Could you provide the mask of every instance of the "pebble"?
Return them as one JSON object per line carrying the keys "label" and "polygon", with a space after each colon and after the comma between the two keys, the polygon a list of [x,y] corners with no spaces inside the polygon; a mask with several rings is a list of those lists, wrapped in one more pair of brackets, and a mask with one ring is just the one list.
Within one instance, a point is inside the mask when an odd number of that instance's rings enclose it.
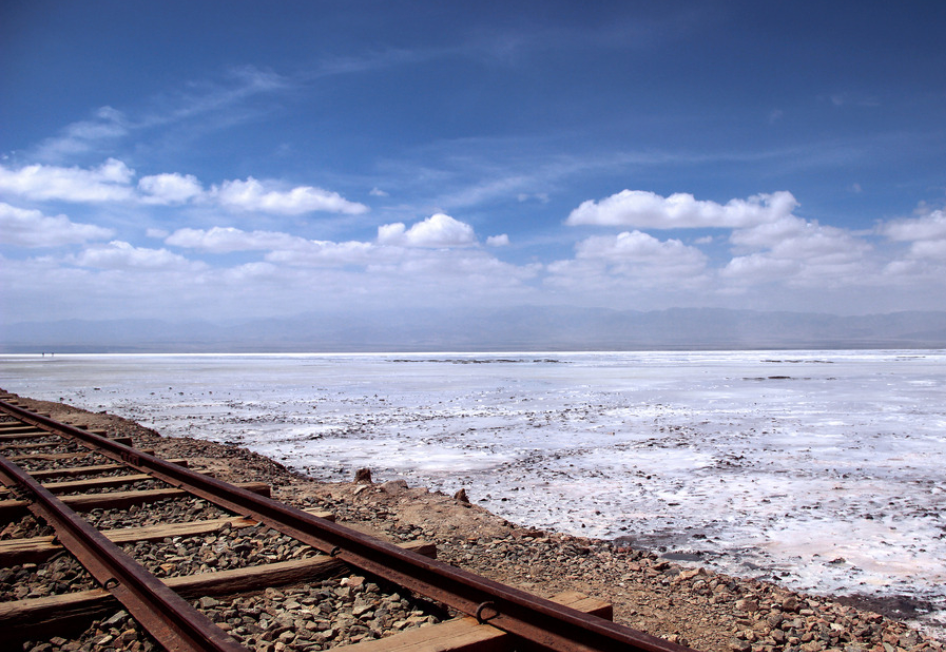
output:
{"label": "pebble", "polygon": [[401,630],[439,622],[444,615],[441,610],[425,602],[408,600],[391,586],[386,590],[360,576],[341,577],[286,590],[268,589],[262,593],[230,599],[222,598],[211,604],[205,598],[193,603],[244,645],[254,650],[272,643],[282,643],[287,650],[322,650],[363,640],[373,640]]}

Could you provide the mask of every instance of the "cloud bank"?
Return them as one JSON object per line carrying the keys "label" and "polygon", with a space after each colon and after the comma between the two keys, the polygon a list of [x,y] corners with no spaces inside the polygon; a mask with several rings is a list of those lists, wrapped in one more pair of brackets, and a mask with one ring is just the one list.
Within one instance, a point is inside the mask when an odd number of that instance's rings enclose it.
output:
{"label": "cloud bank", "polygon": [[89,224],[73,223],[65,215],[47,216],[37,210],[22,209],[0,202],[0,243],[13,246],[33,248],[44,247],[56,247],[104,239],[112,236],[113,230]]}
{"label": "cloud bank", "polygon": [[571,212],[566,221],[568,225],[628,226],[642,229],[707,228],[745,228],[776,221],[791,214],[798,204],[793,195],[786,191],[752,196],[746,200],[734,199],[723,205],[710,201],[697,201],[692,194],[678,193],[664,197],[648,191],[634,190],[625,190],[599,201],[587,200]]}
{"label": "cloud bank", "polygon": [[0,165],[0,194],[32,201],[100,204],[121,202],[145,205],[172,205],[195,204],[212,205],[236,212],[255,212],[276,215],[298,215],[315,212],[323,212],[356,215],[366,213],[369,207],[359,203],[348,201],[338,193],[311,186],[290,186],[283,182],[262,182],[252,177],[242,180],[227,180],[206,190],[194,175],[171,173],[143,176],[134,185],[135,171],[119,160],[111,158],[100,166],[88,169],[38,164],[13,169]]}
{"label": "cloud bank", "polygon": [[[194,175],[172,172],[140,176],[123,161],[113,158],[87,168],[35,164],[14,168],[0,165],[0,242],[6,249],[0,280],[11,297],[40,297],[63,310],[83,311],[94,304],[120,305],[139,317],[169,311],[187,317],[238,315],[251,308],[255,314],[291,314],[316,304],[342,310],[348,305],[374,306],[571,304],[645,309],[681,305],[757,306],[762,302],[779,309],[829,309],[855,291],[859,296],[896,297],[902,307],[921,306],[932,290],[942,292],[946,283],[946,214],[924,207],[917,216],[880,223],[869,233],[819,224],[795,214],[801,205],[790,191],[776,191],[718,203],[681,192],[664,197],[646,190],[624,190],[603,199],[583,201],[563,221],[568,227],[596,227],[604,232],[572,239],[571,254],[548,259],[519,259],[507,233],[479,239],[471,223],[440,210],[419,219],[381,222],[374,237],[317,239],[301,236],[289,220],[284,228],[240,229],[239,215],[256,214],[288,219],[319,212],[365,219],[370,207],[312,185],[292,185],[280,180],[232,179],[207,186]],[[136,241],[134,218],[150,214],[172,217],[167,226],[156,216],[141,225],[138,237],[163,240],[157,247]],[[210,225],[190,225],[186,211]],[[44,256],[9,254],[43,248]],[[114,225],[102,226],[100,216],[117,216]],[[365,185],[365,196],[381,197],[373,185]],[[724,231],[719,236],[705,236],[706,228]],[[659,237],[661,232],[672,229],[676,238]]]}

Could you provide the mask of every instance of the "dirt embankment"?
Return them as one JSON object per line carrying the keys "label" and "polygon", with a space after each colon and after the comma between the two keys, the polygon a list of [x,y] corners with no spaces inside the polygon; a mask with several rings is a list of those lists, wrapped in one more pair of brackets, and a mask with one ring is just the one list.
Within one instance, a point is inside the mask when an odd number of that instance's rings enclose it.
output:
{"label": "dirt embankment", "polygon": [[[426,539],[437,543],[440,560],[546,597],[565,590],[576,590],[614,603],[615,621],[704,651],[733,652],[817,652],[824,650],[887,652],[946,649],[942,641],[930,638],[887,616],[909,618],[911,605],[894,601],[869,604],[862,601],[800,595],[769,583],[726,576],[702,569],[680,567],[645,551],[620,545],[520,527],[463,500],[420,488],[410,488],[402,481],[383,483],[322,483],[293,473],[271,460],[241,448],[188,439],[170,439],[130,421],[103,413],[90,413],[62,404],[25,400],[26,407],[50,413],[53,418],[133,437],[138,448],[152,448],[163,458],[187,458],[191,464],[228,481],[266,481],[272,484],[274,497],[303,507],[320,506],[335,513],[337,521],[392,540]],[[882,614],[859,607],[869,606]]]}

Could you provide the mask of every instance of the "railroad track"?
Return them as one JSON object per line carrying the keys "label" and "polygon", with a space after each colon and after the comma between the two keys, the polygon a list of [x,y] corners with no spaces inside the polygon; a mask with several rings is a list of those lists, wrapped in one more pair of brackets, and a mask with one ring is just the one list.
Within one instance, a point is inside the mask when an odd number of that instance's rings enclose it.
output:
{"label": "railroad track", "polygon": [[229,484],[189,468],[186,460],[164,460],[134,446],[132,441],[80,428],[25,409],[0,390],[0,553],[0,648],[42,650],[97,648],[140,650],[305,650],[343,649],[350,652],[390,650],[518,650],[682,652],[688,648],[612,623],[610,604],[573,592],[544,599],[437,561],[435,546],[422,542],[394,545],[335,523],[329,513],[302,510],[269,498],[269,486],[259,483]]}

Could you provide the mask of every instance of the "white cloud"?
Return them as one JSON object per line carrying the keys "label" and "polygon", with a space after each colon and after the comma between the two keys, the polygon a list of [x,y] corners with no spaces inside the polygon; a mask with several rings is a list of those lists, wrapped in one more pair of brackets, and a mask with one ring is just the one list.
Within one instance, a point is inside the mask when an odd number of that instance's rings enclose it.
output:
{"label": "white cloud", "polygon": [[130,201],[148,205],[167,205],[209,200],[231,210],[287,215],[297,215],[317,211],[351,214],[360,214],[370,210],[365,205],[347,200],[337,193],[310,186],[300,186],[285,190],[278,189],[275,182],[263,183],[250,176],[245,180],[228,180],[206,192],[196,176],[177,173],[164,173],[142,177],[135,188],[133,184],[135,172],[120,160],[110,158],[99,167],[88,169],[37,164],[26,166],[16,170],[0,165],[0,192],[34,201],[61,201],[87,203]]}
{"label": "white cloud", "polygon": [[82,203],[89,202],[126,201],[134,198],[134,192],[130,185],[135,172],[120,161],[110,157],[103,165],[92,169],[84,169],[77,167],[68,168],[38,164],[26,166],[15,171],[0,165],[0,192],[6,193],[32,200],[57,200]]}
{"label": "white cloud", "polygon": [[680,292],[705,287],[709,279],[707,272],[707,257],[699,250],[674,239],[663,241],[639,231],[621,233],[615,236],[599,236],[587,238],[576,245],[576,258],[549,264],[547,283],[554,287],[571,291],[585,298],[611,296],[625,302],[628,294],[649,291]]}
{"label": "white cloud", "polygon": [[791,277],[797,274],[801,268],[800,262],[793,260],[776,258],[772,256],[757,253],[746,256],[734,257],[720,272],[721,277],[739,281],[744,281],[748,284],[760,284]]}
{"label": "white cloud", "polygon": [[220,205],[234,210],[263,212],[284,215],[297,215],[317,211],[351,214],[359,214],[367,212],[368,208],[362,204],[348,201],[337,193],[309,186],[299,186],[287,191],[277,190],[251,177],[244,181],[238,180],[226,181],[212,188],[211,193]]}
{"label": "white cloud", "polygon": [[910,241],[940,239],[946,239],[946,210],[937,210],[915,219],[908,219],[891,222],[882,228],[882,232],[889,238],[896,241]]}
{"label": "white cloud", "polygon": [[329,241],[304,241],[304,244],[287,249],[276,250],[266,255],[266,261],[304,267],[336,267],[355,266],[366,267],[373,264],[389,263],[402,258],[402,251],[377,246],[371,243],[352,241],[338,243]]}
{"label": "white cloud", "polygon": [[456,251],[439,249],[415,250],[407,249],[396,264],[371,266],[368,271],[383,277],[391,275],[419,291],[425,288],[436,288],[438,294],[442,295],[474,286],[486,291],[517,286],[523,281],[534,277],[538,270],[536,266],[515,266],[501,261],[479,249],[473,249]]}
{"label": "white cloud", "polygon": [[248,232],[231,227],[214,227],[209,230],[205,230],[186,228],[178,230],[165,239],[165,243],[174,246],[196,249],[214,253],[223,253],[237,251],[270,250],[303,246],[308,242],[302,238],[279,232],[261,231]]}
{"label": "white cloud", "polygon": [[793,217],[785,217],[774,223],[734,231],[730,238],[739,254],[720,272],[722,277],[742,285],[753,285],[777,279],[789,286],[824,287],[859,286],[875,278],[876,270],[871,259],[872,247],[864,240],[843,229],[827,226]]}
{"label": "white cloud", "polygon": [[0,243],[25,247],[52,247],[71,244],[83,243],[91,240],[106,239],[113,235],[112,230],[93,225],[72,222],[65,215],[47,216],[40,211],[18,208],[0,201]]}
{"label": "white cloud", "polygon": [[793,216],[789,216],[770,223],[758,225],[752,228],[735,230],[730,237],[730,241],[736,245],[751,249],[774,247],[784,242],[805,237],[806,232],[814,229],[814,225],[802,219]]}
{"label": "white cloud", "polygon": [[434,249],[386,246],[365,242],[309,242],[298,248],[270,252],[264,260],[250,261],[233,266],[218,267],[191,261],[164,249],[139,248],[125,242],[117,242],[93,247],[77,257],[0,261],[0,288],[6,301],[29,296],[30,318],[63,318],[85,314],[90,310],[109,310],[128,316],[174,319],[199,318],[227,319],[253,313],[261,316],[292,315],[317,308],[347,310],[355,306],[372,308],[520,303],[533,292],[528,282],[535,277],[539,267],[507,265],[478,248]]}
{"label": "white cloud", "polygon": [[351,241],[338,243],[329,241],[309,240],[282,232],[264,231],[247,232],[233,227],[214,227],[208,230],[186,228],[177,230],[164,241],[169,245],[215,253],[227,253],[237,251],[268,251],[265,257],[268,263],[280,263],[299,267],[366,266],[376,263],[387,263],[400,259],[404,251],[397,248],[383,247],[370,243]]}
{"label": "white cloud", "polygon": [[[899,289],[908,288],[915,290],[924,286],[931,289],[925,293],[927,300],[941,295],[946,284],[946,244],[939,240],[938,246],[940,256],[923,256],[891,261],[883,268],[883,279],[890,282]],[[924,307],[932,307],[928,300]]]}
{"label": "white cloud", "polygon": [[402,222],[380,226],[378,230],[378,243],[385,245],[391,245],[411,247],[463,247],[475,245],[476,239],[473,228],[467,224],[442,213],[438,213],[422,221],[416,223],[408,230]]}
{"label": "white cloud", "polygon": [[202,195],[203,189],[199,181],[193,175],[183,175],[176,173],[166,173],[142,177],[138,183],[138,189],[144,193],[142,199],[143,203],[164,205],[185,203]]}
{"label": "white cloud", "polygon": [[463,268],[471,259],[494,260],[477,252],[459,254],[450,248],[457,246],[465,247],[476,242],[470,227],[441,214],[417,224],[408,231],[402,224],[382,226],[378,243],[353,241],[340,242],[309,240],[282,232],[264,231],[247,232],[233,227],[217,227],[207,230],[186,228],[177,230],[164,240],[167,245],[218,253],[259,250],[266,251],[265,260],[269,263],[297,267],[344,268],[361,267],[370,272],[383,269],[395,270],[399,274],[416,272],[420,268],[433,265],[443,270]]}
{"label": "white cloud", "polygon": [[136,269],[159,270],[173,270],[178,271],[203,269],[205,265],[198,262],[192,262],[181,256],[163,249],[155,249],[135,247],[129,243],[121,241],[113,241],[105,245],[99,245],[88,248],[73,258],[74,265],[110,270],[132,270]]}
{"label": "white cloud", "polygon": [[502,235],[490,236],[488,237],[486,242],[487,246],[496,247],[507,246],[511,243],[507,234],[500,234]]}
{"label": "white cloud", "polygon": [[927,258],[946,262],[946,239],[939,239],[941,240],[919,241],[913,243],[910,252],[913,257],[920,258]]}
{"label": "white cloud", "polygon": [[697,201],[692,194],[677,193],[665,198],[649,191],[625,190],[597,202],[590,200],[584,202],[570,214],[566,221],[568,225],[630,226],[638,228],[670,229],[675,228],[743,228],[773,222],[790,215],[798,205],[793,195],[786,191],[756,195],[744,200],[735,198],[723,205],[710,201]]}
{"label": "white cloud", "polygon": [[613,271],[624,274],[638,273],[645,268],[656,270],[663,274],[671,273],[675,276],[698,273],[702,272],[706,264],[706,257],[700,250],[686,245],[676,239],[663,241],[636,230],[632,232],[623,232],[615,236],[598,236],[587,238],[576,246],[576,258],[583,259],[602,260],[614,265]]}
{"label": "white cloud", "polygon": [[909,256],[914,259],[925,259],[946,262],[946,210],[941,209],[928,212],[918,218],[898,220],[881,227],[880,231],[891,240],[899,242],[911,242]]}
{"label": "white cloud", "polygon": [[388,197],[389,193],[376,187],[371,189],[372,190],[368,193],[372,196],[379,197]]}

